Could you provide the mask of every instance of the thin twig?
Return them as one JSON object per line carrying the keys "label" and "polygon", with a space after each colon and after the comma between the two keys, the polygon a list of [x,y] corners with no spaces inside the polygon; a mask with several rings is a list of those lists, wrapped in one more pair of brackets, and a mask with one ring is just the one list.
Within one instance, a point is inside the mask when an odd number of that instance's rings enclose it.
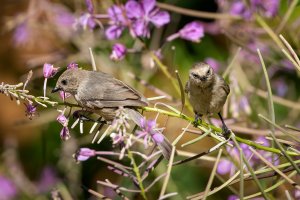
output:
{"label": "thin twig", "polygon": [[92,50],[93,49],[89,48],[90,58],[91,56],[92,67],[93,71],[97,71],[97,69],[95,61]]}
{"label": "thin twig", "polygon": [[298,0],[293,0],[291,4],[288,6],[288,10],[286,11],[284,16],[276,30],[276,33],[280,33],[288,21],[296,6],[297,6]]}
{"label": "thin twig", "polygon": [[[271,118],[272,124],[274,124],[275,124],[275,114],[273,100],[272,96],[272,92],[270,83],[266,68],[261,54],[258,48],[257,51],[260,59],[265,77],[267,85],[268,91],[268,100],[269,114]],[[276,128],[272,125],[270,134],[273,139],[275,143],[282,153],[286,158],[289,161],[299,174],[300,174],[300,170],[293,160],[291,158],[286,152],[286,151],[282,146],[276,139],[275,134],[274,136],[275,129]]]}
{"label": "thin twig", "polygon": [[296,182],[292,180],[288,177],[281,171],[277,168],[271,163],[268,161],[260,154],[252,148],[250,146],[250,150],[260,159],[267,165],[271,168],[278,174],[282,177],[293,186],[297,188],[299,191],[300,187]]}
{"label": "thin twig", "polygon": [[[218,153],[218,155],[215,163],[212,170],[210,177],[206,186],[206,188],[202,199],[204,200],[208,197],[208,193],[211,187],[212,183],[214,179],[214,178],[217,168],[220,158],[222,154],[222,149],[220,149]],[[197,199],[199,198],[195,198],[195,200]]]}
{"label": "thin twig", "polygon": [[157,6],[163,9],[167,10],[181,14],[189,16],[201,18],[216,19],[233,19],[237,20],[238,19],[242,19],[238,16],[231,15],[220,13],[215,13],[200,11],[193,10],[179,7],[169,4],[168,4],[157,2]]}
{"label": "thin twig", "polygon": [[163,196],[166,190],[168,182],[169,182],[170,174],[171,174],[172,166],[174,158],[175,152],[175,147],[173,146],[170,159],[169,162],[167,170],[166,174],[167,172],[167,174],[164,181],[160,194],[159,199]]}

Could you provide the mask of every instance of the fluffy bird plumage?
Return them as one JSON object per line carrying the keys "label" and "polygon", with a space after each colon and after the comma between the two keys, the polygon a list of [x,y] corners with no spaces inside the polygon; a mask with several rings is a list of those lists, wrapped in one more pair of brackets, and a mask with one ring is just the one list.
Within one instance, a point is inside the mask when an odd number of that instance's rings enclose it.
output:
{"label": "fluffy bird plumage", "polygon": [[127,107],[134,108],[146,106],[148,105],[147,100],[137,91],[128,85],[117,79],[108,74],[101,72],[90,71],[78,69],[69,69],[64,72],[59,78],[55,87],[59,90],[70,93],[74,96],[77,102],[83,107],[91,111],[99,113],[106,121],[112,121],[114,117],[114,111],[120,107]]}
{"label": "fluffy bird plumage", "polygon": [[219,116],[222,121],[223,125],[223,132],[228,132],[227,126],[225,124],[220,113],[221,110],[226,101],[227,97],[230,92],[230,88],[229,86],[222,77],[215,73],[212,67],[205,63],[199,62],[192,67],[189,72],[189,79],[185,87],[185,92],[187,93],[195,114],[195,121],[197,122],[199,118],[200,118],[204,115],[209,115],[217,112]]}
{"label": "fluffy bird plumage", "polygon": [[[137,91],[128,85],[108,74],[101,72],[90,71],[79,69],[68,69],[59,77],[53,92],[61,90],[72,94],[80,106],[91,112],[96,113],[103,117],[106,121],[110,122],[116,117],[116,111],[119,107],[123,107],[129,116],[137,125],[141,127],[141,119],[143,116],[135,109],[149,105],[145,97],[144,97]],[[165,158],[169,160],[172,149],[172,146],[165,136],[163,142],[157,144]]]}

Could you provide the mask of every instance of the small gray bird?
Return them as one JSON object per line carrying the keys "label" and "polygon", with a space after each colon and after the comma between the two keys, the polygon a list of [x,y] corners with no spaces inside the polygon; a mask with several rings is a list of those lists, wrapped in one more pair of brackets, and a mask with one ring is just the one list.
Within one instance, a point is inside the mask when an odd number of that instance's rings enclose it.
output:
{"label": "small gray bird", "polygon": [[225,124],[221,114],[221,110],[226,101],[227,97],[230,92],[230,88],[223,78],[217,74],[215,74],[213,68],[207,64],[202,62],[198,62],[192,67],[189,72],[189,80],[186,84],[185,88],[185,92],[187,93],[195,114],[195,123],[196,125],[203,115],[207,115],[215,113],[218,113],[223,125],[222,128],[224,136],[227,137],[229,136],[230,132]]}
{"label": "small gray bird", "polygon": [[[142,96],[139,92],[121,81],[108,74],[101,72],[90,71],[79,69],[68,69],[59,77],[55,87],[52,92],[62,91],[70,93],[74,96],[79,105],[91,112],[98,114],[105,119],[105,121],[112,122],[116,115],[116,110],[120,107],[124,107],[124,108],[130,117],[137,125],[141,127],[141,119],[143,116],[135,110],[138,108],[143,107],[148,105],[146,98]],[[173,147],[165,137],[164,142],[158,145],[162,151],[164,157],[169,158]]]}

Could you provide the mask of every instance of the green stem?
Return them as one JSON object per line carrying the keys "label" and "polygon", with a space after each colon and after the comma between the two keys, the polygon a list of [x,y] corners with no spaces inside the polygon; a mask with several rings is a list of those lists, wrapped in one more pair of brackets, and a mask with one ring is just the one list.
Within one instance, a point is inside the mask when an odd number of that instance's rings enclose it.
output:
{"label": "green stem", "polygon": [[147,200],[146,193],[145,195],[145,190],[143,185],[140,173],[137,165],[135,161],[131,151],[129,149],[127,150],[129,159],[130,159],[133,166],[133,171],[135,172],[137,179],[141,192],[142,197],[146,200]]}
{"label": "green stem", "polygon": [[180,89],[177,83],[177,82],[168,71],[167,66],[165,66],[152,52],[151,55],[152,58],[159,67],[164,74],[169,80],[170,78],[170,80],[178,95],[182,94],[180,93]]}
{"label": "green stem", "polygon": [[262,194],[265,199],[269,199],[269,198],[263,188],[257,177],[254,172],[254,170],[251,165],[250,165],[243,152],[241,149],[241,148],[236,139],[235,135],[231,134],[231,137],[236,146],[239,150],[239,154],[240,152],[242,159],[243,157],[243,162],[246,164],[247,168],[249,171],[254,180]]}
{"label": "green stem", "polygon": [[281,49],[285,49],[284,45],[282,43],[275,32],[272,30],[264,20],[264,19],[257,15],[256,14],[256,18],[255,18],[258,23],[268,34],[280,48]]}
{"label": "green stem", "polygon": [[[276,148],[269,147],[258,144],[250,140],[245,139],[237,136],[235,136],[236,140],[239,142],[246,144],[255,148],[258,149],[274,153],[282,155],[281,150],[280,150]],[[143,110],[149,112],[156,112],[170,116],[183,119],[189,122],[193,122],[194,120],[194,119],[183,114],[179,112],[180,113],[176,113],[168,111],[161,109],[149,107],[144,107]],[[202,120],[198,127],[202,128],[203,127],[210,129],[209,128],[216,132],[222,132],[222,129],[218,127],[208,124]],[[300,155],[296,153],[291,151],[286,151],[287,154],[293,156],[298,156]]]}

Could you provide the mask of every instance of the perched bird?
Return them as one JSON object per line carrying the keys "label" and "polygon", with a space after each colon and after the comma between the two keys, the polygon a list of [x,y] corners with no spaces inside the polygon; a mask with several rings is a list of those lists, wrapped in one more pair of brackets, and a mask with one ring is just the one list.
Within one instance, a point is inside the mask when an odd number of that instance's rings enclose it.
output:
{"label": "perched bird", "polygon": [[205,63],[199,62],[192,67],[189,72],[189,79],[185,87],[185,92],[187,93],[195,114],[195,123],[196,125],[203,115],[209,115],[217,112],[222,122],[222,128],[224,136],[227,137],[229,136],[230,132],[225,123],[220,112],[226,100],[228,95],[230,92],[230,88],[223,78],[214,72],[213,68],[209,65]]}
{"label": "perched bird", "polygon": [[[98,114],[105,119],[106,122],[112,122],[116,115],[116,111],[119,107],[123,107],[126,111],[131,119],[139,126],[141,127],[141,119],[143,116],[135,109],[149,105],[145,97],[144,97],[137,91],[128,85],[108,74],[97,71],[90,71],[79,69],[69,69],[62,73],[57,82],[55,88],[53,88],[52,92],[63,91],[72,94],[80,106],[91,112]],[[172,147],[168,140],[165,138],[163,143],[158,145],[162,151],[163,155],[169,159]]]}

